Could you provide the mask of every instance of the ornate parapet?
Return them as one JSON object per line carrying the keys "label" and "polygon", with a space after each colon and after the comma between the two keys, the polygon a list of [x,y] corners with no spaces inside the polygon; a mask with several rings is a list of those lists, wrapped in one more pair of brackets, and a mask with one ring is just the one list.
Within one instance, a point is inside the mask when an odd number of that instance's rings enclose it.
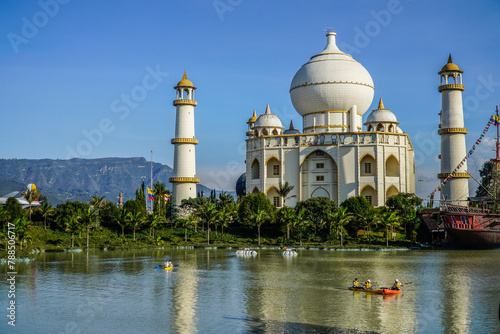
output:
{"label": "ornate parapet", "polygon": [[170,179],[169,177],[169,182],[174,183],[199,183],[200,181],[200,179],[196,177],[171,177]]}
{"label": "ornate parapet", "polygon": [[195,145],[199,143],[199,142],[197,139],[193,138],[175,138],[171,139],[171,144],[178,144],[176,143],[185,144],[195,144]]}
{"label": "ornate parapet", "polygon": [[467,134],[468,132],[467,128],[442,128],[444,129],[439,129],[438,132],[439,135],[452,133],[453,134]]}
{"label": "ornate parapet", "polygon": [[449,175],[453,174],[452,178],[469,178],[472,176],[468,173],[439,173],[438,176],[439,179],[444,179],[448,177]]}
{"label": "ornate parapet", "polygon": [[197,106],[197,101],[193,100],[185,99],[177,99],[179,100],[174,100],[173,103],[174,106],[179,105],[190,105]]}
{"label": "ornate parapet", "polygon": [[438,91],[441,92],[444,90],[457,90],[464,91],[464,85],[460,84],[446,84],[438,87]]}

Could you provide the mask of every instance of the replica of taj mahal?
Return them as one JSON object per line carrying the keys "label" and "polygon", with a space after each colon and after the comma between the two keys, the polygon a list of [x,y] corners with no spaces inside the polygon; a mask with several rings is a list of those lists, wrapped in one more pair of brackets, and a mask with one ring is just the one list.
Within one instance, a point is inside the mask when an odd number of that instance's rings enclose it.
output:
{"label": "replica of taj mahal", "polygon": [[363,196],[374,206],[384,205],[387,198],[401,192],[415,192],[414,152],[408,135],[401,130],[395,114],[385,107],[381,98],[377,108],[368,115],[365,122],[366,130],[362,128],[362,117],[372,103],[375,89],[371,76],[362,65],[336,46],[336,32],[328,31],[327,44],[323,51],[313,56],[295,74],[290,87],[291,100],[296,110],[303,118],[303,132],[293,128],[293,123],[285,130],[279,118],[271,113],[268,105],[264,114],[258,117],[254,114],[248,121],[246,160],[246,193],[263,192],[278,207],[284,204],[278,192],[280,185],[286,182],[295,186],[285,203],[290,206],[313,197],[323,196],[340,203],[352,196]]}
{"label": "replica of taj mahal", "polygon": [[[395,114],[385,107],[381,97],[376,109],[372,110],[363,124],[362,118],[373,101],[375,88],[369,72],[351,56],[341,51],[336,44],[336,33],[328,30],[326,49],[315,55],[297,71],[289,88],[293,105],[303,119],[302,132],[294,128],[292,121],[286,130],[277,115],[271,113],[269,104],[262,115],[257,116],[255,111],[247,123],[246,142],[246,181],[239,180],[246,194],[263,192],[276,207],[283,206],[285,199],[287,205],[293,207],[298,202],[314,197],[327,197],[339,204],[350,197],[363,195],[373,206],[383,206],[388,198],[401,192],[415,193],[415,168],[414,153],[409,136],[400,127]],[[195,145],[199,142],[194,136],[194,107],[198,104],[194,99],[195,87],[185,74],[176,86],[177,96],[173,103],[176,108],[176,126],[174,143],[174,175],[170,180],[173,184],[174,205],[180,205],[182,199],[196,196],[196,188]],[[439,87],[443,101],[440,130],[443,141],[441,178],[446,177],[458,158],[465,153],[465,131],[461,122],[449,125],[448,118],[463,120],[461,70],[451,62],[451,55],[448,63],[439,74],[446,82]],[[461,190],[469,175],[457,175],[457,177],[444,191],[449,199],[461,199],[467,193]],[[279,187],[287,182],[295,187],[284,199],[279,195]],[[453,81],[450,85],[447,78]]]}

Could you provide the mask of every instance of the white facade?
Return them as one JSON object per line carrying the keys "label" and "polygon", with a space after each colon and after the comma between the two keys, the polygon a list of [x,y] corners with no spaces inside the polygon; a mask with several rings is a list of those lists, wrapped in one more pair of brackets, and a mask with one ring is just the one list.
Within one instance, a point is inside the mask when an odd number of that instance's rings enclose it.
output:
{"label": "white facade", "polygon": [[194,122],[194,107],[198,104],[194,99],[194,90],[197,88],[187,78],[185,71],[182,80],[174,87],[176,90],[176,100],[173,101],[173,105],[176,106],[176,114],[175,137],[171,141],[174,146],[174,176],[168,180],[172,183],[173,199],[174,206],[180,205],[182,200],[196,197],[196,183],[200,182],[196,175],[196,169],[195,146],[199,141],[195,139]]}
{"label": "white facade", "polygon": [[264,114],[249,119],[246,146],[246,193],[264,192],[275,206],[282,206],[283,200],[278,194],[279,187],[286,182],[295,186],[286,199],[286,205],[291,206],[312,197],[328,197],[339,204],[351,196],[364,196],[375,206],[384,205],[387,198],[400,192],[414,193],[415,185],[414,154],[409,137],[400,129],[396,117],[389,109],[385,109],[381,99],[378,107],[367,117],[367,131],[362,131],[362,117],[372,102],[375,89],[370,75],[364,67],[350,56],[339,50],[335,43],[335,32],[327,32],[327,47],[301,67],[292,81],[290,92],[293,105],[303,118],[303,134],[292,128],[283,131],[279,118],[271,113],[268,105]]}
{"label": "white facade", "polygon": [[[464,91],[464,87],[462,83],[462,71],[457,65],[453,63],[450,54],[448,62],[439,73],[441,78],[441,84],[438,89],[442,96],[442,108],[440,116],[440,123],[438,132],[441,137],[441,173],[437,174],[440,179],[446,179],[452,172],[454,176],[441,188],[441,199],[454,204],[460,204],[465,205],[469,195],[468,180],[471,176],[468,172],[458,173],[454,173],[454,170],[466,155],[466,145],[465,136],[468,132],[464,125],[462,98],[462,91]],[[461,168],[461,170],[467,171],[467,160]]]}

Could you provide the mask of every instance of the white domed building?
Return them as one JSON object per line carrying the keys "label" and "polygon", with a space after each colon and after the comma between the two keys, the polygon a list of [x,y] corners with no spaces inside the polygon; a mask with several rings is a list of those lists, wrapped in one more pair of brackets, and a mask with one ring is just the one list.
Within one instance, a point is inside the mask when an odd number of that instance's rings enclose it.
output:
{"label": "white domed building", "polygon": [[387,198],[400,192],[414,193],[415,185],[414,154],[409,137],[400,128],[395,114],[385,108],[381,98],[378,107],[369,114],[365,122],[366,130],[363,130],[363,116],[373,101],[375,88],[369,72],[351,56],[339,50],[336,44],[336,32],[327,31],[327,47],[303,65],[294,76],[290,88],[290,96],[295,109],[303,118],[303,129],[302,133],[290,124],[290,128],[285,130],[280,119],[272,113],[268,104],[265,113],[257,117],[255,112],[248,121],[246,163],[246,193],[264,192],[277,207],[283,206],[283,200],[278,193],[279,185],[287,182],[295,187],[286,199],[286,205],[291,206],[312,197],[328,197],[339,204],[351,196],[364,196],[375,206],[384,205]]}

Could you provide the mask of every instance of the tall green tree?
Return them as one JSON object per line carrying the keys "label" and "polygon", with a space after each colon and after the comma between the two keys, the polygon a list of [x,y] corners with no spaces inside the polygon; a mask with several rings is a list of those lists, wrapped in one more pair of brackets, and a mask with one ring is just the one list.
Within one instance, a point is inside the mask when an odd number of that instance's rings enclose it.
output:
{"label": "tall green tree", "polygon": [[386,233],[386,245],[388,248],[389,234],[389,228],[392,234],[392,232],[394,227],[398,225],[399,219],[398,213],[395,211],[388,211],[381,214],[380,218],[380,222],[385,229]]}
{"label": "tall green tree", "polygon": [[206,223],[207,225],[207,245],[211,244],[210,243],[210,225],[214,223],[217,217],[218,213],[216,206],[211,202],[209,202],[204,205],[198,209],[197,214],[201,221]]}
{"label": "tall green tree", "polygon": [[[398,211],[400,217],[404,218],[408,217],[411,211],[416,209],[417,207],[421,207],[422,203],[422,199],[418,197],[412,193],[400,193],[390,197],[386,201],[386,206],[393,210]],[[406,219],[402,219],[402,223],[404,224],[405,234],[407,239],[411,239],[411,237],[413,230],[413,226],[408,226],[409,221]]]}
{"label": "tall green tree", "polygon": [[131,220],[130,216],[133,214],[125,208],[122,208],[116,218],[115,221],[121,228],[122,232],[122,235],[120,236],[124,237],[125,228],[129,225],[129,223]]}
{"label": "tall green tree", "polygon": [[127,218],[128,224],[132,227],[133,233],[133,239],[135,242],[136,238],[136,231],[140,229],[140,228],[145,222],[145,215],[142,211],[138,211],[127,216]]}
{"label": "tall green tree", "polygon": [[289,193],[293,190],[295,186],[288,183],[288,181],[286,181],[283,185],[280,181],[279,186],[278,191],[277,191],[281,198],[283,202],[283,206],[286,206],[286,200]]}
{"label": "tall green tree", "polygon": [[158,215],[163,215],[164,217],[164,209],[162,212],[162,208],[166,206],[164,205],[165,201],[165,195],[169,194],[170,192],[163,183],[162,183],[158,181],[154,184],[154,190],[155,202],[154,211],[158,211]]}
{"label": "tall green tree", "polygon": [[345,207],[339,207],[333,215],[333,219],[336,229],[337,236],[338,235],[340,235],[340,242],[342,248],[343,246],[343,237],[344,227],[352,218],[352,216],[347,212],[347,208]]}
{"label": "tall green tree", "polygon": [[298,203],[297,204],[294,211],[298,212],[303,209],[305,210],[305,220],[311,222],[315,230],[315,233],[325,225],[328,220],[329,215],[336,211],[336,203],[332,200],[326,197],[314,197]]}
{"label": "tall green tree", "polygon": [[359,218],[364,214],[369,211],[373,211],[374,208],[368,201],[364,196],[358,196],[354,197],[348,197],[345,201],[341,203],[340,207],[345,207],[349,213],[353,216],[353,218],[350,223],[347,227],[347,229],[350,233],[355,234],[359,228],[363,228],[363,221]]}
{"label": "tall green tree", "polygon": [[288,243],[290,240],[290,229],[293,225],[296,220],[297,220],[297,216],[294,210],[294,209],[284,206],[278,210],[277,214],[277,218],[281,225],[285,227],[286,229],[286,237]]}
{"label": "tall green tree", "polygon": [[44,229],[48,228],[47,227],[47,219],[50,217],[55,215],[55,210],[50,203],[44,202],[43,202],[40,208],[40,210],[44,219]]}
{"label": "tall green tree", "polygon": [[29,205],[29,221],[31,221],[32,207],[32,202],[38,199],[38,197],[42,194],[36,190],[32,190],[28,189],[24,191],[23,190],[22,194],[24,198],[28,201]]}
{"label": "tall green tree", "polygon": [[27,216],[22,216],[24,217],[16,218],[13,222],[13,223],[15,227],[15,234],[20,246],[20,249],[23,249],[23,243],[27,235],[28,231],[29,222],[26,217]]}
{"label": "tall green tree", "polygon": [[89,248],[90,232],[91,229],[99,226],[99,219],[97,215],[97,210],[90,206],[85,210],[83,210],[78,213],[79,218],[82,226],[86,231],[86,247]]}
{"label": "tall green tree", "polygon": [[79,231],[81,228],[80,217],[79,217],[77,212],[70,212],[62,218],[64,223],[65,229],[66,231],[71,233],[71,247],[73,250],[74,246],[74,237],[75,233]]}
{"label": "tall green tree", "polygon": [[265,210],[270,216],[274,216],[276,209],[264,193],[257,193],[255,194],[250,194],[244,197],[241,201],[238,208],[238,216],[241,224],[250,227],[254,227],[254,221],[250,218],[252,214],[256,214],[260,210]]}
{"label": "tall green tree", "polygon": [[250,216],[250,220],[253,221],[253,225],[257,227],[258,235],[258,244],[260,247],[261,241],[261,228],[262,224],[271,218],[271,217],[268,212],[264,209],[258,209],[258,211]]}
{"label": "tall green tree", "polygon": [[358,221],[360,222],[362,227],[366,230],[366,234],[368,235],[368,239],[370,243],[371,241],[371,233],[372,227],[374,227],[378,224],[379,218],[378,212],[372,208],[368,210],[361,212],[357,214]]}

